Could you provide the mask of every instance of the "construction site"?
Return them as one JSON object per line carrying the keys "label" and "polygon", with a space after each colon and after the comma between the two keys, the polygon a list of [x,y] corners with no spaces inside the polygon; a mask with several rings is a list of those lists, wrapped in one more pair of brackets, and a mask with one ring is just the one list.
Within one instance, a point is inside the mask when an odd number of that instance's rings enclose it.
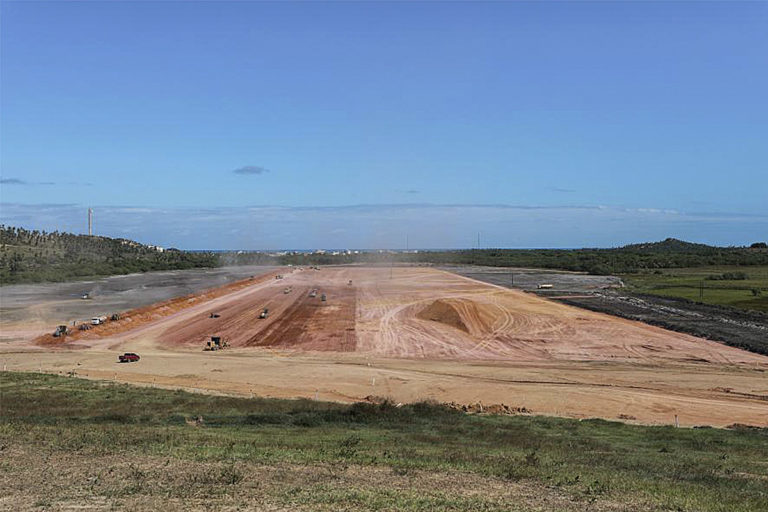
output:
{"label": "construction site", "polygon": [[[398,403],[432,400],[474,412],[554,415],[575,418],[595,417],[647,424],[676,424],[682,426],[768,425],[768,357],[676,332],[559,303],[552,300],[429,267],[290,267],[274,269],[215,288],[112,314],[82,330],[51,322],[49,330],[1,345],[0,364],[7,370],[44,372],[206,393],[325,400],[346,402],[388,400]],[[140,354],[141,360],[129,365],[117,365],[117,356],[125,352]]]}

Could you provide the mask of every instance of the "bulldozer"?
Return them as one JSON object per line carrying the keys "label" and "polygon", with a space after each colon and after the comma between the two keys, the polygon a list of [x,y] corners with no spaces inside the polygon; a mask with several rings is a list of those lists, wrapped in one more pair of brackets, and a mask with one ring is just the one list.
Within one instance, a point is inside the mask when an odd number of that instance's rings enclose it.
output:
{"label": "bulldozer", "polygon": [[215,351],[223,349],[228,347],[228,343],[225,339],[223,342],[220,336],[211,336],[210,340],[206,342],[206,346],[204,347],[204,351]]}

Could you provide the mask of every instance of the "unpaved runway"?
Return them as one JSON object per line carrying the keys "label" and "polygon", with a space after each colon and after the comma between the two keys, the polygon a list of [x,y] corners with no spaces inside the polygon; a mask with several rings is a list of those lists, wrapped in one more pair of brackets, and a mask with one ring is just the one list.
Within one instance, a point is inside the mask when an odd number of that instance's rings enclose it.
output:
{"label": "unpaved runway", "polygon": [[[87,337],[54,349],[15,345],[0,352],[0,363],[11,369],[75,372],[87,377],[233,393],[355,401],[370,396],[386,396],[398,401],[433,399],[445,402],[497,404],[528,408],[535,413],[582,417],[622,418],[647,423],[672,423],[676,414],[683,425],[744,423],[768,426],[768,358],[715,343],[639,323],[570,307],[515,290],[509,290],[434,269],[331,267],[320,270],[286,270],[284,279],[265,278],[229,293],[147,321],[144,325],[113,326],[106,337],[90,331]],[[203,342],[213,336],[222,336],[233,348],[215,353],[202,352]],[[141,362],[122,366],[114,362],[121,351],[139,351]],[[267,319],[258,318],[264,307],[270,309]]]}

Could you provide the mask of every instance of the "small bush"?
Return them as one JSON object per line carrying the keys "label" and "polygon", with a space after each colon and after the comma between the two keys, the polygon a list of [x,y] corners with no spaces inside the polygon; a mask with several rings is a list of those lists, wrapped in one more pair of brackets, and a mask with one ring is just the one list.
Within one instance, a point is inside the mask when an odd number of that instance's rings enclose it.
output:
{"label": "small bush", "polygon": [[707,280],[748,280],[748,275],[744,272],[727,272],[720,274],[713,274],[706,277]]}

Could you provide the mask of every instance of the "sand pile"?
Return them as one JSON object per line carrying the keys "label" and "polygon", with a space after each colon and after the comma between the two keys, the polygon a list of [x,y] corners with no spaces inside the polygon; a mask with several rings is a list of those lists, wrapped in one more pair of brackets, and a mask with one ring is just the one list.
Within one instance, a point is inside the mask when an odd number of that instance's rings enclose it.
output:
{"label": "sand pile", "polygon": [[440,299],[434,301],[415,315],[421,319],[441,323],[460,330],[469,334],[469,329],[463,320],[456,306],[449,300],[444,300]]}

